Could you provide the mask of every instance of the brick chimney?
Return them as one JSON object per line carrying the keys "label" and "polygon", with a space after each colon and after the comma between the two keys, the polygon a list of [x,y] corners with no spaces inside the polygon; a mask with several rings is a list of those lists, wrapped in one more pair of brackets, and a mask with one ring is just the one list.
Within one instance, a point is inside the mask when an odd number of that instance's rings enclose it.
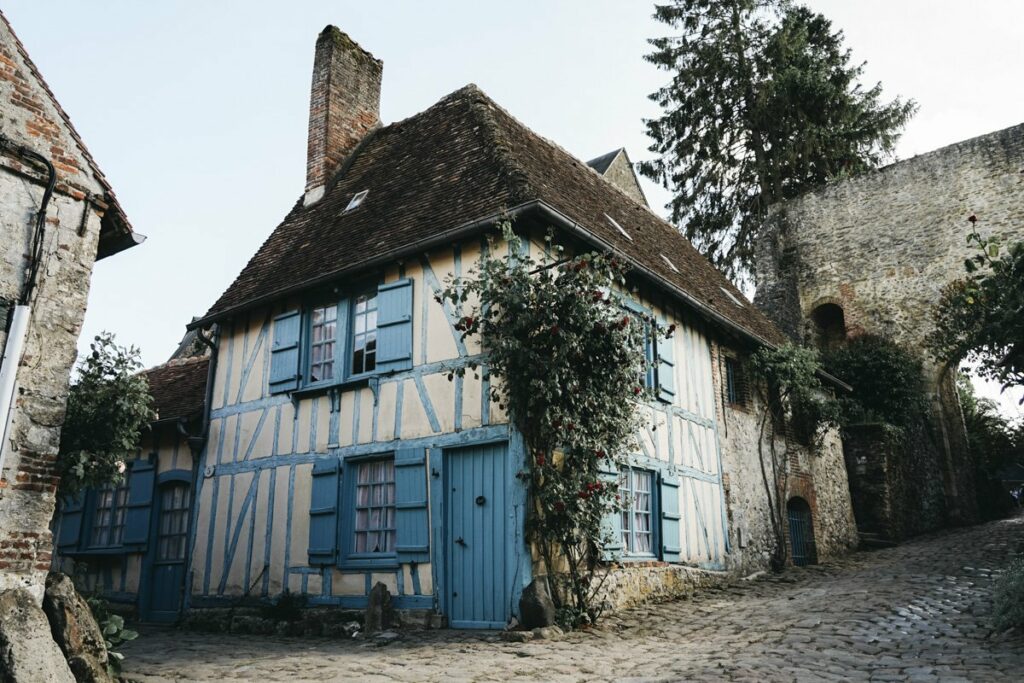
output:
{"label": "brick chimney", "polygon": [[379,123],[379,105],[383,63],[366,51],[335,26],[328,25],[317,38],[311,88],[307,156],[306,205],[317,201],[323,194],[326,183],[364,136]]}

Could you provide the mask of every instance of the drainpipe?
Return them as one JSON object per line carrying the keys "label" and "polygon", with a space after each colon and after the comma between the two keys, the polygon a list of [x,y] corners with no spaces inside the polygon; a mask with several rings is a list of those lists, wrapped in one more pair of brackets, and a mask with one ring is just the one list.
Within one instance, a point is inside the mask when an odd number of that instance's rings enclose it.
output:
{"label": "drainpipe", "polygon": [[17,385],[17,373],[25,342],[31,317],[31,301],[42,260],[47,208],[56,184],[56,172],[51,162],[45,157],[25,146],[16,144],[4,135],[0,133],[0,151],[46,167],[47,175],[46,187],[37,213],[31,246],[28,275],[14,309],[0,365],[0,474],[3,469],[3,464],[8,447],[8,436],[13,417],[13,408]]}

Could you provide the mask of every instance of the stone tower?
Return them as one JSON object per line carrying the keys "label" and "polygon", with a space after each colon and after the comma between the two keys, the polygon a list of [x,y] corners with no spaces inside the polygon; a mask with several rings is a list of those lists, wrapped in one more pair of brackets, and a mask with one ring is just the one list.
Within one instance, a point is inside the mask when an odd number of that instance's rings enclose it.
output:
{"label": "stone tower", "polygon": [[[862,332],[884,335],[912,350],[923,351],[925,338],[932,328],[932,311],[946,283],[963,276],[963,262],[973,250],[966,242],[972,213],[982,236],[997,234],[1005,241],[1024,239],[1024,124],[960,142],[826,187],[776,207],[768,217],[756,259],[757,302],[793,339],[822,346],[837,343]],[[954,383],[956,370],[926,356],[924,373],[931,399],[948,522],[968,521],[975,516],[972,468],[966,460],[966,435]]]}

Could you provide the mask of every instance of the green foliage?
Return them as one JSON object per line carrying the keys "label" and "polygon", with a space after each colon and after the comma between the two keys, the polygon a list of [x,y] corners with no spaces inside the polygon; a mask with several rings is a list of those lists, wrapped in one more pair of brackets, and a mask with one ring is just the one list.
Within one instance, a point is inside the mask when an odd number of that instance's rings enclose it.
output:
{"label": "green foliage", "polygon": [[1018,556],[1009,566],[1006,571],[997,581],[993,593],[994,608],[993,613],[993,620],[996,627],[1000,629],[1007,629],[1012,627],[1024,628],[1024,556]]}
{"label": "green foliage", "polygon": [[661,118],[645,121],[658,159],[640,164],[641,172],[672,191],[671,218],[709,259],[732,276],[750,268],[755,237],[770,204],[798,195],[833,178],[873,168],[890,156],[901,129],[917,109],[912,101],[881,102],[881,84],[865,89],[859,83],[864,64],[851,64],[851,52],[843,46],[843,37],[824,16],[784,0],[675,0],[655,6],[655,18],[673,29],[676,35],[652,39],[653,52],[646,59],[672,74],[671,82],[650,96],[665,110]]}
{"label": "green foliage", "polygon": [[752,376],[758,379],[764,405],[768,415],[775,421],[775,426],[780,433],[786,432],[784,423],[788,422],[792,432],[804,443],[817,447],[826,432],[838,426],[841,413],[838,402],[823,384],[819,376],[822,368],[818,352],[813,349],[790,344],[774,349],[765,347],[756,352],[749,361]]}
{"label": "green foliage", "polygon": [[843,424],[883,422],[905,429],[918,421],[927,407],[921,357],[888,339],[877,335],[865,334],[853,338],[843,345],[825,352],[822,363],[828,372],[851,385],[853,392],[840,398]]}
{"label": "green foliage", "polygon": [[124,655],[116,650],[119,646],[138,637],[138,632],[126,628],[123,617],[110,611],[107,601],[98,596],[93,595],[86,597],[86,601],[102,633],[108,653],[108,673],[113,676],[117,676],[121,674]]}
{"label": "green foliage", "polygon": [[[614,300],[611,289],[625,287],[626,266],[613,256],[591,253],[563,259],[564,250],[547,237],[553,263],[542,264],[522,255],[521,242],[506,222],[502,232],[510,256],[496,255],[500,244],[494,241],[471,276],[451,281],[442,296],[462,314],[457,327],[465,337],[479,335],[488,358],[483,373],[490,373],[492,398],[508,411],[511,422],[523,436],[529,455],[529,467],[518,475],[527,484],[532,503],[526,531],[544,556],[557,605],[573,626],[596,619],[600,610],[591,604],[596,593],[595,568],[604,544],[601,519],[617,507],[617,486],[600,474],[630,447],[641,424],[636,408],[638,401],[650,398],[641,381],[647,366],[643,349],[645,329],[653,325],[625,312]],[[554,573],[559,566],[566,566],[568,575]]]}
{"label": "green foliage", "polygon": [[969,360],[974,362],[983,376],[999,382],[1005,388],[1024,385],[1024,243],[1018,242],[1004,249],[996,237],[983,238],[973,229],[967,240],[977,248],[977,253],[965,262],[966,277],[947,286],[934,312],[935,329],[928,337],[928,346],[939,359],[949,361]]}
{"label": "green foliage", "polygon": [[991,400],[977,397],[969,377],[962,373],[957,376],[957,387],[964,418],[971,458],[975,468],[976,496],[980,513],[984,519],[996,519],[1004,516],[1013,508],[1013,502],[999,479],[1000,471],[1016,462],[1024,462],[1024,424],[1014,424],[1001,414],[996,404]]}
{"label": "green foliage", "polygon": [[[748,363],[751,379],[759,395],[761,410],[759,418],[758,457],[774,540],[770,566],[779,572],[785,565],[788,554],[786,539],[786,507],[790,469],[790,433],[814,451],[821,447],[825,433],[839,425],[840,409],[837,401],[822,383],[819,375],[821,368],[818,351],[790,344],[779,348],[762,348],[752,355]],[[781,451],[777,444],[780,436],[784,444]]]}
{"label": "green foliage", "polygon": [[90,353],[78,364],[78,377],[70,388],[58,459],[62,494],[73,494],[86,488],[121,482],[123,464],[137,449],[141,432],[155,417],[147,382],[138,372],[141,368],[138,348],[117,346],[111,333],[101,333],[90,345]]}

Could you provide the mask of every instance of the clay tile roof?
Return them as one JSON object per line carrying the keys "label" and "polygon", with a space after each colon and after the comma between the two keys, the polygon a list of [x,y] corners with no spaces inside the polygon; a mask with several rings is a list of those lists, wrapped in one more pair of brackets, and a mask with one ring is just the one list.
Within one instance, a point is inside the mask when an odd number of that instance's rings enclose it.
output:
{"label": "clay tile roof", "polygon": [[204,408],[209,359],[205,357],[194,357],[169,362],[142,372],[149,385],[150,391],[154,399],[154,408],[157,412],[159,421],[172,419],[196,417]]}
{"label": "clay tile roof", "polygon": [[[784,335],[671,225],[612,185],[588,165],[537,134],[507,113],[475,86],[471,84],[451,94],[418,115],[381,128],[368,135],[333,180],[321,200],[305,208],[300,200],[205,316],[189,326],[198,327],[299,288],[406,251],[448,230],[493,217],[510,207],[538,201],[575,222],[597,241],[609,245],[700,307],[752,335],[771,343],[784,343]],[[370,192],[359,208],[345,214],[344,209],[353,196],[364,189]],[[625,238],[607,217],[617,222],[633,239]],[[675,271],[659,255],[664,254],[676,267]]]}

